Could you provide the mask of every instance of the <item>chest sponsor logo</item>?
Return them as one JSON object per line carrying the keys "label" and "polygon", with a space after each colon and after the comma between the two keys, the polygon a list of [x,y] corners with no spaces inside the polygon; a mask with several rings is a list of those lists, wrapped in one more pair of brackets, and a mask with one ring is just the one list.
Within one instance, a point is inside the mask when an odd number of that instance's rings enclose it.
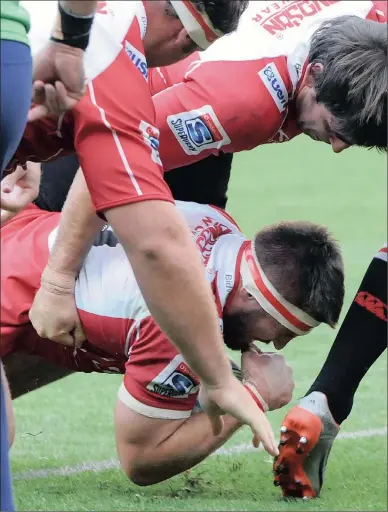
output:
{"label": "chest sponsor logo", "polygon": [[280,113],[284,111],[287,105],[288,99],[288,93],[286,87],[280,74],[274,62],[269,64],[258,73],[262,81],[272,97]]}
{"label": "chest sponsor logo", "polygon": [[290,29],[300,26],[304,20],[312,17],[334,4],[338,4],[339,0],[333,1],[289,1],[267,2],[268,7],[260,10],[252,19],[260,25],[265,31],[279,39],[283,39],[283,32]]}
{"label": "chest sponsor logo", "polygon": [[153,379],[147,386],[148,390],[159,395],[169,398],[186,398],[191,394],[197,393],[199,389],[199,382],[197,378],[184,361],[181,355],[177,355],[163,370],[160,374]]}
{"label": "chest sponsor logo", "polygon": [[145,56],[130,43],[127,41],[125,41],[125,50],[128,56],[134,64],[138,69],[146,81],[148,82],[148,68]]}
{"label": "chest sponsor logo", "polygon": [[186,154],[191,155],[199,154],[206,149],[219,149],[223,146],[229,144],[230,140],[227,134],[221,125],[213,109],[209,104],[198,109],[173,115],[167,117],[167,122],[174,135],[182,147]]}

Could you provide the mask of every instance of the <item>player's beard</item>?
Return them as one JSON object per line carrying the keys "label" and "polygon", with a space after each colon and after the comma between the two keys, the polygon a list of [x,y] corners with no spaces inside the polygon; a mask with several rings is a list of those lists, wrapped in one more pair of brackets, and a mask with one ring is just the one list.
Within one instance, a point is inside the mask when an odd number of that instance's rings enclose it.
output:
{"label": "player's beard", "polygon": [[250,330],[250,325],[252,325],[251,318],[254,319],[257,317],[257,312],[247,312],[243,313],[224,314],[223,321],[223,332],[224,342],[230,350],[241,351],[246,350],[253,340]]}

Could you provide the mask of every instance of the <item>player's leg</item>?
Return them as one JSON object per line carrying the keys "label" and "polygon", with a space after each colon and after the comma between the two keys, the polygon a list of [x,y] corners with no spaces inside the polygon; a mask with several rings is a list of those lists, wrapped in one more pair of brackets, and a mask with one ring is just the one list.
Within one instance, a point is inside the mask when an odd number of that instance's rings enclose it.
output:
{"label": "player's leg", "polygon": [[8,388],[6,383],[2,365],[0,361],[1,369],[0,403],[1,421],[1,436],[0,447],[1,469],[0,507],[0,511],[8,511],[13,510],[13,503],[10,471],[8,454],[9,450],[9,424],[10,418],[7,418],[7,396],[6,392]]}
{"label": "player's leg", "polygon": [[196,202],[202,204],[210,204],[225,209],[227,201],[227,194],[233,158],[233,154],[220,153],[218,156],[210,156],[200,161],[187,166],[170,171],[165,173],[165,179],[172,192],[173,196],[176,200]]}
{"label": "player's leg", "polygon": [[1,40],[1,51],[0,96],[1,100],[0,111],[0,126],[1,130],[0,153],[0,159],[1,177],[6,165],[8,164],[16,150],[24,131],[27,120],[28,109],[31,103],[32,91],[31,73],[32,75],[32,62],[30,48],[25,44],[13,41]]}
{"label": "player's leg", "polygon": [[[0,178],[2,178],[4,169],[16,150],[23,133],[27,119],[28,110],[30,106],[32,83],[31,77],[32,73],[32,61],[30,49],[27,45],[15,41],[1,40],[1,48],[0,97],[0,129],[1,133],[0,150]],[[13,510],[13,505],[10,474],[9,470],[8,451],[7,420],[4,401],[5,394],[3,378],[0,382],[1,421],[0,440],[1,448],[1,511]]]}
{"label": "player's leg", "polygon": [[6,373],[13,400],[29,392],[40,388],[49,384],[57,381],[73,373],[73,370],[61,367],[44,360],[40,356],[23,353],[15,353],[8,356],[3,359],[3,363]]}
{"label": "player's leg", "polygon": [[[225,209],[227,201],[227,193],[232,163],[233,155],[221,153],[217,156],[211,156],[193,164],[167,172],[164,177],[176,200],[197,202],[203,204],[211,204]],[[52,162],[45,162],[41,164],[42,173],[39,196],[34,202],[41,210],[52,211],[61,211],[73,180],[79,167],[79,163],[76,154],[63,157]]]}
{"label": "player's leg", "polygon": [[387,248],[385,247],[374,258],[365,275],[354,300],[349,309],[328,356],[317,378],[299,405],[290,410],[283,421],[280,450],[280,455],[274,464],[275,484],[282,486],[283,494],[287,496],[312,497],[319,495],[323,482],[325,469],[332,444],[339,430],[339,426],[351,412],[354,396],[361,381],[370,368],[387,347]]}

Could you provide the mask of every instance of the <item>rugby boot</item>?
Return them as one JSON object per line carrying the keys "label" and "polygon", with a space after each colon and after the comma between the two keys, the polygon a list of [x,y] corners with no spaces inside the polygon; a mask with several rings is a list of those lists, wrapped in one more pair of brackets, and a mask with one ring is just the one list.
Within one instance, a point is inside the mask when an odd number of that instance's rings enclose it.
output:
{"label": "rugby boot", "polygon": [[339,431],[339,425],[335,422],[329,409],[326,397],[323,393],[313,392],[301,400],[298,406],[293,407],[284,418],[280,431],[279,456],[275,458],[273,466],[275,486],[280,486],[284,497],[302,498],[304,499],[315,498],[319,496],[323,484],[325,470],[333,442]]}

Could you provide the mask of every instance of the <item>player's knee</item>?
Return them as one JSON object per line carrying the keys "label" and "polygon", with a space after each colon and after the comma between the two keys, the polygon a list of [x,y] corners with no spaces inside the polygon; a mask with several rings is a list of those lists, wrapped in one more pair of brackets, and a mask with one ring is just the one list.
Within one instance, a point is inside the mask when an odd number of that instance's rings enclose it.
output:
{"label": "player's knee", "polygon": [[121,461],[121,466],[124,472],[132,483],[138,486],[147,486],[152,485],[157,482],[152,480],[151,476],[151,472],[146,471],[143,469],[139,469],[134,461],[126,460],[128,461]]}

